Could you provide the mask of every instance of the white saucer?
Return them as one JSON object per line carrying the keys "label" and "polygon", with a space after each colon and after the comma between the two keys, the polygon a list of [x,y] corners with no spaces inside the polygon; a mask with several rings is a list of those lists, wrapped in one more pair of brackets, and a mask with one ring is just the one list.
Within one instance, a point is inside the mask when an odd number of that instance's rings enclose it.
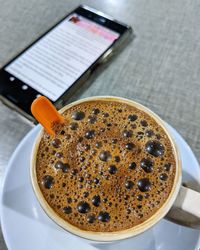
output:
{"label": "white saucer", "polygon": [[[29,160],[33,142],[41,126],[37,126],[24,138],[15,151],[8,165],[3,184],[1,207],[1,222],[4,237],[9,250],[67,250],[86,250],[105,249],[109,250],[132,249],[131,243],[134,239],[122,242],[114,246],[106,245],[100,247],[88,245],[88,244],[66,232],[49,219],[40,206],[35,197],[31,186],[29,174]],[[199,250],[200,244],[200,231],[195,230],[180,226],[163,219],[151,230],[151,236],[148,245],[144,238],[143,244],[137,246],[134,250],[181,250]],[[174,129],[168,126],[180,148],[183,165],[183,181],[198,190],[200,186],[200,169],[197,161],[190,148],[183,139]]]}

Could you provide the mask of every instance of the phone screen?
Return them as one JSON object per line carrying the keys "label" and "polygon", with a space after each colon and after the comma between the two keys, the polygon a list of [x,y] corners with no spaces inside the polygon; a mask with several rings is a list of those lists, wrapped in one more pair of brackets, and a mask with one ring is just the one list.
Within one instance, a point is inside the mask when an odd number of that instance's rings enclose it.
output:
{"label": "phone screen", "polygon": [[112,30],[76,13],[72,13],[55,27],[45,35],[18,57],[4,68],[5,71],[9,73],[11,77],[16,78],[26,84],[23,88],[28,88],[29,86],[34,89],[40,94],[47,96],[50,100],[55,101],[95,62],[121,35],[117,32]]}

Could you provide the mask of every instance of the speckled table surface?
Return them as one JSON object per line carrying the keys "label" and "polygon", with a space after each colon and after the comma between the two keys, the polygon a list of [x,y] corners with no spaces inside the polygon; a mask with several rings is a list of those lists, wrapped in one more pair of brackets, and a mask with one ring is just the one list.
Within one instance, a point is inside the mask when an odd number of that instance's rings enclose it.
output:
{"label": "speckled table surface", "polygon": [[[133,99],[147,106],[178,130],[189,144],[200,161],[200,66],[200,33],[199,29],[200,21],[200,5],[198,0],[171,0],[167,1],[157,0],[152,1],[142,0],[119,0],[75,1],[62,0],[58,1],[48,0],[30,0],[6,1],[0,0],[0,62],[1,66],[65,15],[79,4],[84,3],[101,10],[129,24],[134,28],[136,37],[103,71],[87,83],[71,99],[75,99],[96,95],[115,95]],[[0,103],[0,174],[2,179],[8,161],[13,151],[19,142],[33,126],[25,122],[15,113]],[[0,236],[0,250],[6,249],[2,236]]]}

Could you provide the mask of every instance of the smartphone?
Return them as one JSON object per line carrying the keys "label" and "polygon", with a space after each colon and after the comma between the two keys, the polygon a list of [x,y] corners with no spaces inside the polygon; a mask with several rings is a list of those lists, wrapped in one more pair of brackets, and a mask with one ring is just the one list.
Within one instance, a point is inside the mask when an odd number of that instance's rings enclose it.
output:
{"label": "smartphone", "polygon": [[70,13],[39,38],[3,67],[0,71],[0,99],[6,104],[22,114],[27,118],[34,121],[34,119],[31,114],[30,107],[33,100],[40,95],[46,96],[57,108],[61,108],[66,101],[75,89],[79,88],[83,83],[99,65],[103,63],[128,40],[132,37],[132,28],[108,16],[101,12],[84,5],[81,5]]}

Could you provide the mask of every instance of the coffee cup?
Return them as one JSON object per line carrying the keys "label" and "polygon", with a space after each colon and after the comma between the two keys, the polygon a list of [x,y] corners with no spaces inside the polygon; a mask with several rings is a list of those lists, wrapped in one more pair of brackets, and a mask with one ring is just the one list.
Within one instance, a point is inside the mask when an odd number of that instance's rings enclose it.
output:
{"label": "coffee cup", "polygon": [[77,236],[92,242],[104,243],[113,242],[133,237],[137,238],[141,234],[146,232],[164,217],[177,223],[185,225],[193,228],[200,229],[200,194],[197,192],[181,185],[182,177],[182,165],[179,153],[179,147],[174,140],[164,121],[149,109],[138,103],[124,98],[108,96],[96,96],[94,97],[86,98],[72,103],[64,107],[59,111],[61,114],[74,106],[93,101],[97,102],[104,101],[123,103],[136,108],[149,115],[163,130],[167,136],[170,142],[171,148],[173,152],[175,161],[175,174],[172,188],[168,197],[164,203],[151,217],[139,224],[130,228],[124,230],[111,232],[87,231],[79,228],[71,224],[59,216],[49,204],[44,197],[38,182],[36,169],[37,161],[37,155],[39,147],[44,132],[43,128],[39,133],[34,144],[31,157],[30,168],[31,180],[34,192],[41,206],[48,216],[57,224],[67,231]]}

